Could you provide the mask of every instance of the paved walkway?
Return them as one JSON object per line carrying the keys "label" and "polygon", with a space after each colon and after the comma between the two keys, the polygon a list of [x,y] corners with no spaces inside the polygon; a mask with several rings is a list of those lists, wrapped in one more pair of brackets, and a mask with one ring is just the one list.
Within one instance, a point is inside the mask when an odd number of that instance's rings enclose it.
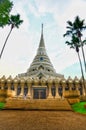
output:
{"label": "paved walkway", "polygon": [[2,110],[4,111],[0,111],[0,130],[86,130],[86,115],[83,115],[79,114],[69,111],[18,111],[6,110]]}

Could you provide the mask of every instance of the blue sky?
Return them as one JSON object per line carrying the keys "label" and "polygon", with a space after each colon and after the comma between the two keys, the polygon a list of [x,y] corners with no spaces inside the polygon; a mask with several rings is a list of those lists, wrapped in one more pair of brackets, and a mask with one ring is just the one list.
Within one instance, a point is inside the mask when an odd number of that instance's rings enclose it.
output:
{"label": "blue sky", "polygon": [[[21,73],[26,72],[30,65],[35,55],[39,44],[41,32],[41,25],[43,22],[44,26],[44,36],[45,44],[47,51],[49,57],[57,73],[65,74],[64,75],[66,78],[70,75],[73,79],[76,76],[81,77],[80,67],[78,62],[78,58],[76,52],[65,45],[66,38],[63,38],[63,34],[65,33],[66,29],[66,21],[70,20],[73,21],[75,17],[75,16],[79,15],[81,19],[85,19],[86,21],[86,14],[85,16],[86,8],[86,0],[13,0],[14,5],[12,11],[13,14],[20,13],[21,17],[24,21],[20,28],[21,29],[14,29],[8,41],[1,60],[0,61],[0,77],[2,77],[2,75],[6,75],[7,78],[11,74],[14,78],[17,74]],[[10,29],[10,27],[5,27],[4,29],[0,29],[0,51],[2,47],[5,39]],[[85,52],[85,56],[86,54],[86,45],[84,48]],[[84,34],[84,39],[86,36],[86,31]],[[80,53],[82,56],[81,52],[80,50]]]}

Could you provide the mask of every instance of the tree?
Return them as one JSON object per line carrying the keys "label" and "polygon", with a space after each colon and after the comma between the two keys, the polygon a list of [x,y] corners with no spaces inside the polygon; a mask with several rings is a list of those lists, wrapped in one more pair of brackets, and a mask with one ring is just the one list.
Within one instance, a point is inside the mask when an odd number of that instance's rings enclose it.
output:
{"label": "tree", "polygon": [[13,7],[13,3],[8,0],[0,0],[0,27],[3,27],[7,25],[9,20],[9,16],[12,8]]}
{"label": "tree", "polygon": [[64,36],[68,36],[72,37],[72,35],[74,35],[78,37],[79,38],[80,46],[82,50],[83,57],[85,69],[85,73],[86,71],[86,63],[84,50],[83,46],[86,44],[86,40],[85,39],[83,43],[82,40],[83,39],[81,39],[83,35],[82,32],[85,28],[86,30],[86,26],[84,22],[86,21],[84,20],[80,20],[79,16],[76,16],[75,21],[74,22],[68,21],[67,22],[68,26],[66,28],[68,29],[64,35]]}
{"label": "tree", "polygon": [[20,24],[24,21],[22,20],[20,20],[20,15],[18,14],[16,15],[11,15],[8,22],[8,25],[12,26],[11,27],[9,34],[8,34],[2,49],[0,55],[0,59],[1,57],[3,52],[6,45],[8,39],[12,31],[15,27],[18,28],[19,28]]}
{"label": "tree", "polygon": [[20,20],[20,15],[19,14],[15,15],[11,15],[10,13],[12,9],[13,5],[12,1],[11,3],[10,0],[0,0],[0,27],[3,27],[7,25],[10,25],[11,27],[9,34],[7,36],[3,46],[0,54],[0,59],[1,57],[3,52],[6,45],[8,39],[12,31],[15,27],[18,28],[19,28],[19,26],[23,21],[24,20]]}
{"label": "tree", "polygon": [[[78,37],[73,34],[72,34],[70,43],[69,41],[64,42],[71,47],[70,48],[76,49],[74,50],[77,52],[80,65],[81,71],[83,82],[84,87],[85,91],[85,95],[86,95],[86,91],[85,82],[84,74],[82,64],[79,52],[79,48],[81,45],[81,44]],[[84,41],[83,42],[84,44]]]}

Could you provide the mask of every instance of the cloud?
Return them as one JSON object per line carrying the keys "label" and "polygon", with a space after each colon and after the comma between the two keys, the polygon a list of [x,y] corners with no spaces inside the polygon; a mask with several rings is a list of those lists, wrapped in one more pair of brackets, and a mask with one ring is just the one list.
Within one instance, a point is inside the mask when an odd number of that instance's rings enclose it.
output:
{"label": "cloud", "polygon": [[16,14],[19,13],[21,17],[22,20],[24,21],[22,25],[23,31],[29,32],[28,31],[28,29],[30,25],[29,19],[26,12],[25,8],[25,4],[24,0],[20,1],[17,1],[13,0],[14,6],[13,4],[13,8],[11,12],[12,14]]}

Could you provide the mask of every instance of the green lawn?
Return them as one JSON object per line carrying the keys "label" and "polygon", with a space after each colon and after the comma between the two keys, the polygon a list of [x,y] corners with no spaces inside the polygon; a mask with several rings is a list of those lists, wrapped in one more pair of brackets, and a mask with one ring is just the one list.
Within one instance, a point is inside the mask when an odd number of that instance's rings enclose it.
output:
{"label": "green lawn", "polygon": [[86,102],[78,102],[80,103],[76,103],[72,105],[72,109],[76,112],[84,114],[86,114],[86,108],[84,106],[86,103]]}
{"label": "green lawn", "polygon": [[5,103],[0,102],[0,109],[4,108]]}

